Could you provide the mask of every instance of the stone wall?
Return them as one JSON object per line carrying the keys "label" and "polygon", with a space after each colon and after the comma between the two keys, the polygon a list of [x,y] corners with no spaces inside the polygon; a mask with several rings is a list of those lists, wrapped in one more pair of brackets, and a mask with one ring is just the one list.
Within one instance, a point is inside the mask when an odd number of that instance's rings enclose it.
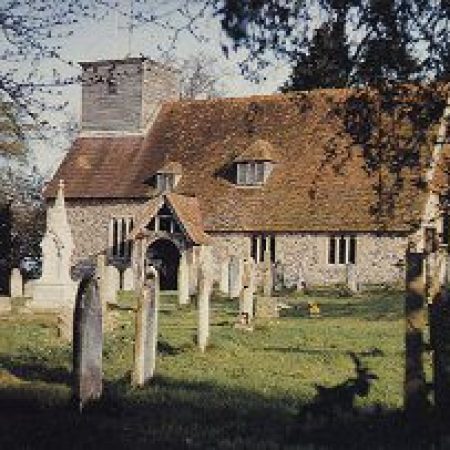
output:
{"label": "stone wall", "polygon": [[115,217],[133,217],[136,221],[136,216],[141,210],[144,201],[98,200],[66,200],[66,208],[75,248],[72,260],[74,266],[79,266],[88,265],[95,261],[95,255],[108,249],[108,237],[110,220]]}
{"label": "stone wall", "polygon": [[[285,283],[290,286],[296,283],[300,265],[302,269],[304,278],[307,285],[319,285],[341,283],[347,283],[347,267],[343,265],[334,265],[328,264],[328,246],[329,236],[324,234],[284,234],[277,236],[276,245],[276,259],[281,261],[285,269]],[[378,236],[374,234],[363,233],[357,235],[356,263],[354,267],[357,276],[358,282],[366,284],[387,283],[392,284],[402,282],[404,278],[404,270],[395,266],[400,260],[404,260],[407,244],[407,237],[398,235]]]}
{"label": "stone wall", "polygon": [[[75,251],[72,260],[75,267],[87,265],[95,260],[94,255],[108,249],[108,236],[110,220],[114,217],[131,217],[135,219],[142,209],[143,201],[103,200],[67,200],[66,204],[69,223],[72,231],[75,247]],[[329,265],[327,256],[329,236],[325,234],[285,233],[276,235],[276,260],[281,262],[284,268],[284,279],[287,286],[296,285],[300,266],[307,285],[318,285],[340,283],[345,283],[347,279],[347,269],[345,265]],[[397,283],[403,281],[403,269],[397,267],[397,263],[404,258],[408,238],[400,235],[377,236],[369,233],[359,233],[357,237],[357,248],[355,270],[359,283]],[[221,261],[235,255],[249,258],[251,249],[251,233],[213,233],[211,237],[214,281],[220,281]],[[258,280],[262,275],[263,265],[261,262],[258,266]]]}
{"label": "stone wall", "polygon": [[[276,261],[280,261],[284,269],[284,281],[287,286],[296,285],[300,268],[307,285],[321,285],[347,282],[347,265],[328,265],[328,246],[329,236],[325,234],[291,233],[287,234],[276,234]],[[353,268],[359,282],[365,284],[387,283],[391,284],[402,283],[404,279],[404,271],[397,266],[398,262],[404,259],[407,243],[406,236],[392,234],[383,236],[367,233],[359,233],[357,237],[356,263]],[[212,240],[214,263],[214,280],[220,280],[220,261],[232,255],[238,255],[244,257],[250,255],[251,234],[240,233],[226,234],[219,233],[212,236]],[[257,275],[260,282],[264,265],[260,263],[257,267]]]}

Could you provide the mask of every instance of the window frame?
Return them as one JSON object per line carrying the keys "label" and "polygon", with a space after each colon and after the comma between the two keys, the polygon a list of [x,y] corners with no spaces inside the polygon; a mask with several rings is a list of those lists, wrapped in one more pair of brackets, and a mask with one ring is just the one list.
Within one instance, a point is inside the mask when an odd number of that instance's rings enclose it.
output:
{"label": "window frame", "polygon": [[358,246],[357,242],[358,240],[356,234],[334,234],[327,237],[326,256],[327,265],[332,266],[338,266],[355,265],[357,264]]}
{"label": "window frame", "polygon": [[[256,233],[251,235],[250,248],[250,255],[253,260],[257,264],[265,262],[264,255],[265,257],[266,249],[270,255],[270,262],[275,264],[276,260],[276,236],[277,235],[273,234]],[[269,248],[267,249],[267,240],[268,242]]]}
{"label": "window frame", "polygon": [[236,175],[236,184],[239,186],[249,186],[251,187],[264,185],[267,178],[267,170],[266,165],[264,161],[247,161],[243,162],[237,162]]}

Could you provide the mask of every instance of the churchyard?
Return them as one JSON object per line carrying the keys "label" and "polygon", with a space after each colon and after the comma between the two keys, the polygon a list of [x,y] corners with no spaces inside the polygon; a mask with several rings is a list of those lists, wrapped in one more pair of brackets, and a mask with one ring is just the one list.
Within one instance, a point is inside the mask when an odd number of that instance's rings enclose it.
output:
{"label": "churchyard", "polygon": [[[292,294],[279,299],[280,318],[254,320],[252,331],[235,327],[239,302],[215,294],[211,299],[209,341],[205,352],[201,352],[197,344],[198,311],[195,305],[180,306],[176,297],[165,294],[160,297],[158,353],[154,378],[143,387],[133,387],[132,378],[136,302],[132,295],[123,292],[117,306],[109,309],[104,319],[103,374],[103,394],[100,400],[87,405],[82,414],[71,404],[72,362],[72,345],[58,337],[55,317],[47,314],[19,315],[13,298],[13,312],[0,318],[0,402],[3,406],[0,424],[0,448],[320,448],[339,445],[346,448],[383,447],[414,447],[431,443],[433,434],[427,427],[417,428],[402,416],[404,364],[404,293],[392,291],[379,291],[351,296],[338,296],[337,291],[328,293]],[[371,381],[367,397],[355,396],[355,408],[348,408],[341,394],[350,392],[355,382],[355,365],[348,352],[352,352],[378,378]],[[315,384],[330,387],[331,402],[320,404]],[[309,317],[308,301],[320,306],[320,317]],[[429,372],[431,363],[425,354],[425,368]]]}

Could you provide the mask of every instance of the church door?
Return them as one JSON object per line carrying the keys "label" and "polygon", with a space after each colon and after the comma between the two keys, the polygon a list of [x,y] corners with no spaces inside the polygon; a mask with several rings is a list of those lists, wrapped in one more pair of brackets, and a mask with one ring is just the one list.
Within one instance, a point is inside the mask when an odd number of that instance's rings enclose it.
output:
{"label": "church door", "polygon": [[147,259],[158,271],[160,279],[160,290],[177,290],[177,281],[180,252],[174,243],[167,239],[158,239],[149,246],[147,252]]}

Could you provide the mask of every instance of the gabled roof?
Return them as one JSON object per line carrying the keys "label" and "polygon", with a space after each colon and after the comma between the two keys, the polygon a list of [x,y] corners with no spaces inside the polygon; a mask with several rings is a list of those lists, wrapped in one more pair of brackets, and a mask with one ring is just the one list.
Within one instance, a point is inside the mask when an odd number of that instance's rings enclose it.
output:
{"label": "gabled roof", "polygon": [[209,240],[209,236],[204,232],[202,218],[200,208],[197,199],[172,193],[168,193],[151,199],[143,206],[142,212],[137,220],[137,224],[130,236],[131,239],[137,239],[144,233],[147,225],[153,219],[164,204],[167,204],[184,230],[188,238],[196,245],[208,244]]}
{"label": "gabled roof", "polygon": [[182,173],[182,168],[181,164],[177,162],[171,161],[172,162],[167,162],[164,166],[159,169],[158,169],[157,173],[166,174],[176,174],[181,175]]}
{"label": "gabled roof", "polygon": [[[183,167],[183,175],[176,188],[177,193],[195,197],[201,209],[205,231],[293,232],[304,231],[367,231],[384,230],[406,232],[419,223],[428,193],[425,175],[428,168],[437,131],[440,114],[433,102],[445,101],[445,95],[424,101],[424,107],[429,108],[431,119],[425,121],[408,102],[408,93],[401,107],[389,110],[380,118],[381,130],[368,121],[365,107],[352,90],[327,89],[288,95],[284,94],[233,99],[220,99],[172,102],[164,105],[148,135],[140,141],[136,138],[79,138],[45,192],[47,197],[55,196],[55,183],[61,178],[66,182],[66,198],[149,198],[156,194],[145,182],[169,161],[177,161]],[[259,141],[270,143],[277,163],[265,185],[256,187],[236,186],[233,170],[236,158]],[[398,144],[395,155],[389,145],[394,141]],[[414,131],[412,124],[421,128]]]}
{"label": "gabled roof", "polygon": [[274,150],[272,144],[266,140],[262,139],[258,139],[249,145],[251,146],[247,148],[234,159],[234,162],[261,161],[274,161]]}

